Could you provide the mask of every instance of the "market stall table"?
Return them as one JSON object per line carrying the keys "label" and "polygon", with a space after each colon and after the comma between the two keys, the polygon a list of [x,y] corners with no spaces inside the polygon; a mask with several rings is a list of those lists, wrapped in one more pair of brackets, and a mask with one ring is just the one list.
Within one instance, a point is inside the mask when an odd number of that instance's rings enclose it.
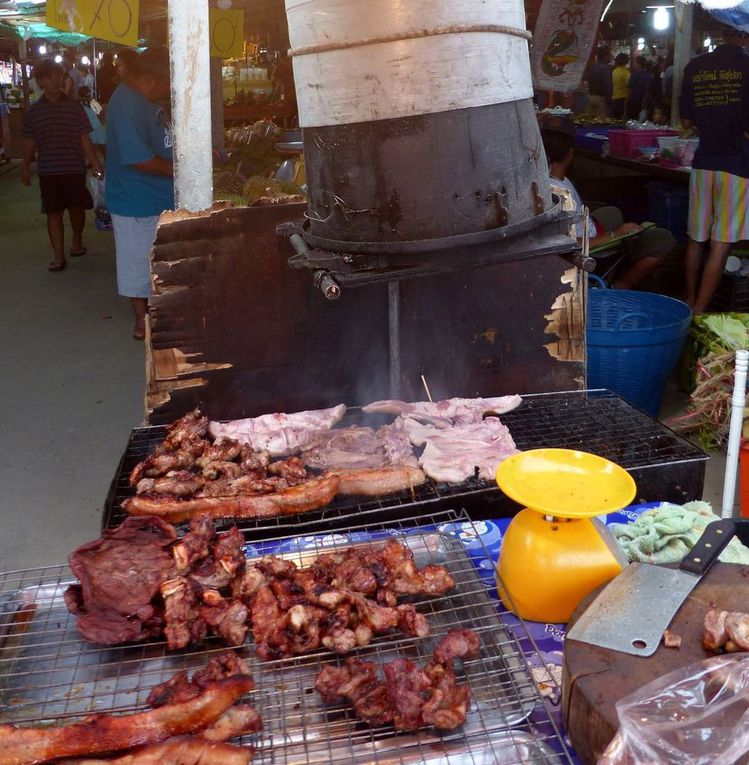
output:
{"label": "market stall table", "polygon": [[576,148],[575,153],[576,157],[599,163],[599,174],[604,176],[604,168],[624,168],[655,179],[674,181],[685,184],[689,182],[691,168],[667,166],[663,165],[658,162],[626,158],[612,155],[603,156],[599,153],[589,149]]}

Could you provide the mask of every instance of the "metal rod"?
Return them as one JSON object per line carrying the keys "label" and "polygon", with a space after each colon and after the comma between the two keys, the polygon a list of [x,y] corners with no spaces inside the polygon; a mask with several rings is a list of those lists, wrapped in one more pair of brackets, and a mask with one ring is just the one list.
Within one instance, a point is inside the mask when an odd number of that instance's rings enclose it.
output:
{"label": "metal rod", "polygon": [[168,0],[168,19],[174,147],[173,151],[174,165],[175,206],[192,211],[199,211],[211,208],[213,199],[210,92],[209,17],[208,0]]}
{"label": "metal rod", "polygon": [[401,395],[401,371],[400,334],[400,283],[396,281],[389,281],[388,287],[389,346],[390,364],[390,396],[394,399],[399,399]]}
{"label": "metal rod", "polygon": [[421,374],[421,380],[429,401],[430,402],[434,401],[433,400],[425,377],[424,374]]}
{"label": "metal rod", "polygon": [[747,370],[749,366],[749,350],[737,350],[735,356],[735,371],[727,454],[722,505],[722,518],[729,518],[733,516],[733,509],[735,497],[736,481],[746,396]]}

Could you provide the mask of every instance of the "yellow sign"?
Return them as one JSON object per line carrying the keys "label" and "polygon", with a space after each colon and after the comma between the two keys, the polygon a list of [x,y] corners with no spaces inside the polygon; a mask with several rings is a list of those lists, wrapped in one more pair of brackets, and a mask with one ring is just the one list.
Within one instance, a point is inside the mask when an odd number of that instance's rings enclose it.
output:
{"label": "yellow sign", "polygon": [[76,32],[112,42],[125,46],[136,47],[138,42],[139,0],[47,0],[46,22],[49,26],[66,31]]}
{"label": "yellow sign", "polygon": [[243,56],[244,20],[244,10],[222,10],[210,7],[209,12],[210,40],[210,56],[218,58],[237,58]]}

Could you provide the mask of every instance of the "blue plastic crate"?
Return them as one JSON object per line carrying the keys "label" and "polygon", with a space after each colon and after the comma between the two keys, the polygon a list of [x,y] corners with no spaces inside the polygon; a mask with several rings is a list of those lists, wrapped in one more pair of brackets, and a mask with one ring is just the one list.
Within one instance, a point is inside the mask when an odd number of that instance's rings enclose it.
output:
{"label": "blue plastic crate", "polygon": [[669,230],[679,242],[685,242],[687,238],[687,226],[689,203],[689,191],[685,186],[664,182],[651,182],[647,184],[649,201],[649,219],[658,226]]}

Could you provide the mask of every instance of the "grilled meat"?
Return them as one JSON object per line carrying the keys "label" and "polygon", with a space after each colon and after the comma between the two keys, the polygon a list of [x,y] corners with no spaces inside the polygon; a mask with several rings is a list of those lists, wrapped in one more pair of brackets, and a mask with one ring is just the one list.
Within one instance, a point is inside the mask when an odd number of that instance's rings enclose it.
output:
{"label": "grilled meat", "polygon": [[386,466],[381,468],[352,470],[344,469],[335,471],[340,477],[339,493],[346,495],[375,496],[393,493],[411,489],[422,484],[426,481],[426,476],[423,471],[416,467],[396,466]]}
{"label": "grilled meat", "polygon": [[427,724],[441,730],[451,730],[465,723],[471,696],[469,686],[457,684],[452,664],[454,657],[475,658],[481,645],[478,637],[471,630],[452,630],[441,640],[434,652],[434,656],[443,659],[426,665],[423,669],[409,659],[397,659],[383,666],[385,681],[379,680],[376,664],[349,658],[343,667],[327,666],[316,676],[315,687],[324,702],[332,703],[339,699],[346,699],[352,704],[357,717],[374,726],[392,723],[397,730],[414,730]]}
{"label": "grilled meat", "polygon": [[61,757],[74,757],[120,751],[131,747],[158,743],[171,737],[201,731],[213,723],[254,685],[248,676],[235,676],[211,684],[197,697],[188,701],[166,705],[157,709],[126,715],[96,715],[76,723],[55,727],[18,728],[12,725],[0,725],[0,765],[30,765]]}
{"label": "grilled meat", "polygon": [[89,758],[57,760],[55,765],[249,765],[253,755],[252,749],[220,743],[215,743],[202,738],[186,736],[171,738],[162,743],[145,746],[114,758],[100,759]]}

